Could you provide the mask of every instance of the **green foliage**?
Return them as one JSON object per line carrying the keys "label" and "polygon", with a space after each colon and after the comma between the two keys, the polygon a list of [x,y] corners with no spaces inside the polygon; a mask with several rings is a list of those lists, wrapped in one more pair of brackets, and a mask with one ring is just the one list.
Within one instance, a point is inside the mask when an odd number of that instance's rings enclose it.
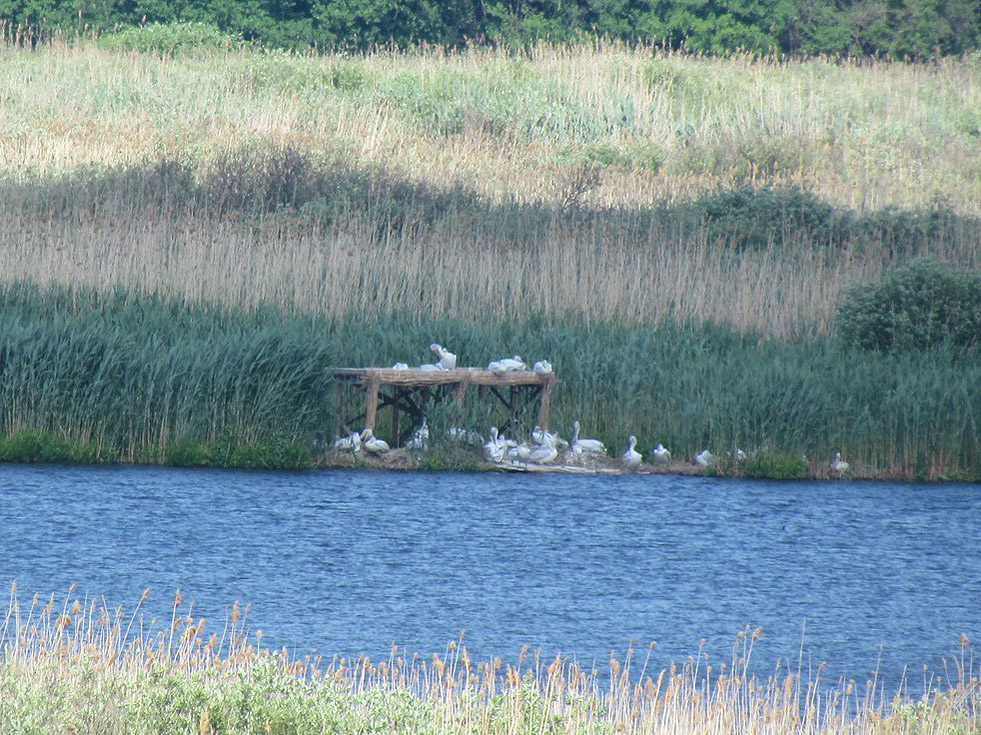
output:
{"label": "green foliage", "polygon": [[938,54],[957,55],[977,48],[981,34],[981,14],[972,0],[867,0],[850,4],[825,0],[742,0],[736,3],[717,0],[661,0],[653,3],[636,0],[496,0],[480,3],[463,0],[410,0],[312,0],[308,2],[240,2],[209,0],[189,4],[163,0],[135,3],[101,2],[94,0],[0,0],[0,15],[18,43],[41,43],[54,33],[71,34],[106,33],[108,47],[169,55],[187,48],[221,48],[238,45],[240,39],[273,48],[298,49],[313,47],[364,51],[384,46],[408,47],[424,43],[459,48],[474,42],[486,42],[523,50],[540,41],[566,43],[599,37],[721,55],[735,52],[846,55],[860,54],[906,58],[930,58]]}
{"label": "green foliage", "polygon": [[211,449],[203,444],[192,439],[183,438],[168,447],[165,456],[165,463],[170,466],[189,467],[207,466],[211,464],[213,457]]}
{"label": "green foliage", "polygon": [[845,293],[838,307],[837,326],[839,337],[844,344],[862,348],[896,352],[929,350],[944,345],[975,353],[981,346],[981,274],[963,272],[931,259],[914,260],[886,275],[878,285],[858,285]]}
{"label": "green foliage", "polygon": [[73,460],[71,446],[62,436],[50,431],[22,431],[0,440],[0,461],[27,463],[64,463]]}
{"label": "green foliage", "polygon": [[98,457],[156,460],[158,447],[171,446],[167,462],[199,464],[207,458],[195,445],[177,440],[185,436],[210,446],[229,434],[237,444],[262,448],[257,458],[239,457],[224,464],[291,467],[309,466],[309,450],[303,449],[327,425],[330,382],[326,379],[331,347],[322,331],[311,322],[264,309],[252,314],[236,314],[155,298],[133,297],[121,291],[104,297],[81,289],[41,289],[23,284],[0,287],[0,434],[19,426],[35,426],[50,432],[56,427],[70,440],[95,443]]}
{"label": "green foliage", "polygon": [[[851,462],[874,468],[976,475],[981,465],[981,365],[942,343],[926,353],[842,350],[834,340],[783,342],[710,325],[560,324],[539,318],[478,324],[400,314],[372,322],[354,317],[329,324],[290,318],[269,309],[245,315],[121,293],[103,298],[84,291],[16,286],[0,288],[0,434],[17,434],[17,427],[37,426],[40,433],[4,443],[0,458],[23,461],[120,460],[270,469],[310,467],[314,442],[333,422],[329,373],[331,365],[386,365],[398,360],[423,361],[433,340],[451,346],[463,365],[480,365],[517,351],[528,360],[549,358],[561,380],[552,402],[552,427],[567,436],[574,418],[613,448],[636,434],[642,447],[661,442],[677,457],[691,456],[706,447],[718,455],[737,445],[752,456],[762,448],[790,456],[826,456],[847,445]],[[502,426],[508,414],[493,400],[478,402],[473,390],[461,409],[448,402],[435,406],[429,420],[435,443],[427,469],[475,469],[480,454],[439,441],[447,426],[465,426],[486,435],[489,425]],[[537,419],[534,410],[523,410],[507,434],[524,439]]]}
{"label": "green foliage", "polygon": [[246,444],[237,443],[228,437],[216,444],[213,454],[214,464],[222,467],[244,469],[285,470],[299,470],[311,468],[314,462],[310,445],[284,436],[276,435],[267,440]]}
{"label": "green foliage", "polygon": [[745,473],[746,477],[782,480],[789,480],[804,479],[809,471],[807,463],[803,458],[775,451],[766,450],[758,453],[748,459],[745,466]]}
{"label": "green foliage", "polygon": [[151,23],[140,27],[128,28],[99,37],[98,45],[105,50],[150,53],[167,57],[193,53],[226,51],[243,46],[242,39],[233,34],[220,31],[216,26],[200,22],[177,22],[173,23]]}

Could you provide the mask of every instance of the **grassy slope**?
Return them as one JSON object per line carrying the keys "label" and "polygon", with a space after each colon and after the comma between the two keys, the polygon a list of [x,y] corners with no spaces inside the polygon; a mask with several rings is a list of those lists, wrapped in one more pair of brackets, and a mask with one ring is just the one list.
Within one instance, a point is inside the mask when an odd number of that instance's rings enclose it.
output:
{"label": "grassy slope", "polygon": [[[551,359],[564,381],[553,412],[559,427],[577,418],[614,447],[630,432],[687,456],[704,446],[806,452],[816,472],[837,448],[863,468],[923,477],[978,473],[976,367],[950,354],[891,357],[841,351],[828,339],[840,289],[924,253],[972,269],[980,264],[978,69],[968,61],[927,65],[711,60],[614,48],[536,51],[526,58],[488,52],[355,58],[230,55],[168,59],[56,46],[35,54],[0,48],[4,136],[0,139],[3,278],[160,294],[236,310],[273,306],[327,322],[268,322],[288,340],[315,331],[325,352],[311,363],[372,364],[421,361],[420,348],[438,337],[473,365],[514,352]],[[136,458],[188,435],[210,442],[227,429],[253,441],[278,421],[241,389],[225,406],[202,409],[193,397],[215,371],[231,386],[235,360],[216,367],[206,359],[173,399],[150,399],[136,421],[116,422],[155,368],[176,384],[179,370],[156,357],[132,373],[133,396],[121,387],[24,403],[26,389],[48,397],[60,373],[43,364],[32,373],[33,386],[7,379],[2,431],[39,427],[106,441],[120,457]],[[129,313],[111,317],[117,334],[92,327],[93,314],[72,318],[78,339],[58,341],[56,326],[38,327],[83,378],[88,363],[73,358],[87,338],[133,362],[146,339],[141,320]],[[321,389],[294,394],[287,434],[310,442],[325,426]],[[179,333],[160,327],[169,355],[223,354],[237,338],[210,326],[211,347],[178,344]],[[480,428],[494,418],[475,408],[471,420]],[[272,368],[258,379],[290,380]]]}

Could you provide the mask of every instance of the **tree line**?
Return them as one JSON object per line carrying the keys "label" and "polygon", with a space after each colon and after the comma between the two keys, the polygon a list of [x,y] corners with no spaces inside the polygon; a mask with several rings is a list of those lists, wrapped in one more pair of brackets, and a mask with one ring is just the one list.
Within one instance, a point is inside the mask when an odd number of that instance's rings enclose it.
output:
{"label": "tree line", "polygon": [[386,45],[402,48],[418,44],[458,47],[474,43],[525,45],[542,40],[563,43],[598,37],[630,43],[644,43],[714,55],[738,51],[769,54],[859,56],[906,59],[926,59],[969,52],[981,46],[981,2],[973,0],[224,0],[0,0],[0,15],[7,38],[32,43],[52,33],[102,33],[149,23],[201,22],[248,41],[272,47],[364,50]]}

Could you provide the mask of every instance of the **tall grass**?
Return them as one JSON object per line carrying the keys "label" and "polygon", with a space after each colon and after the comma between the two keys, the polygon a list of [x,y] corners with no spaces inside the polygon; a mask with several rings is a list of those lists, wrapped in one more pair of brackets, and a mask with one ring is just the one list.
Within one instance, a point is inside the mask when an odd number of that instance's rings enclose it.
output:
{"label": "tall grass", "polygon": [[949,664],[948,678],[925,681],[923,692],[882,692],[874,681],[824,684],[819,672],[777,666],[773,675],[761,680],[748,672],[756,630],[738,633],[731,660],[708,665],[699,658],[655,672],[631,650],[622,661],[612,654],[607,667],[586,670],[562,657],[522,656],[511,663],[471,661],[462,642],[451,641],[445,652],[428,658],[393,650],[388,661],[300,658],[262,648],[260,634],[252,635],[237,604],[223,627],[213,626],[183,605],[178,591],[168,620],[147,619],[139,606],[130,614],[94,600],[35,598],[29,607],[21,607],[14,587],[0,634],[0,719],[6,732],[150,733],[171,732],[303,733],[384,731],[402,733],[514,735],[521,733],[630,734],[837,733],[970,733],[978,731],[978,677],[968,652]]}
{"label": "tall grass", "polygon": [[278,438],[308,444],[327,421],[328,383],[322,378],[333,357],[324,338],[299,319],[287,319],[269,309],[245,316],[150,298],[132,299],[122,292],[103,297],[86,290],[54,288],[44,291],[21,283],[0,291],[0,436],[38,429],[57,433],[75,442],[93,446],[94,460],[159,461],[173,442],[186,437],[215,444],[232,442],[255,446]]}
{"label": "tall grass", "polygon": [[[0,289],[0,436],[39,429],[103,447],[105,457],[157,462],[174,442],[184,439],[215,446],[232,441],[253,445],[277,436],[313,448],[333,428],[330,367],[427,362],[433,340],[452,347],[462,365],[486,365],[490,360],[517,353],[529,360],[549,358],[562,381],[552,401],[552,425],[567,435],[575,418],[612,448],[623,446],[629,433],[640,437],[642,452],[660,441],[680,460],[706,447],[719,454],[736,447],[807,455],[811,474],[826,475],[831,454],[840,449],[858,474],[929,478],[981,476],[981,365],[944,345],[925,352],[892,354],[857,351],[825,338],[790,342],[705,324],[687,325],[666,321],[654,328],[612,323],[550,325],[540,318],[473,323],[461,320],[421,319],[402,312],[371,320],[353,316],[334,320],[289,317],[268,307],[255,313],[240,313],[121,293],[108,297],[77,289],[42,290],[24,285]],[[472,394],[457,419],[482,432],[507,418],[490,398],[482,403]],[[517,431],[530,431],[536,416],[520,415]]]}

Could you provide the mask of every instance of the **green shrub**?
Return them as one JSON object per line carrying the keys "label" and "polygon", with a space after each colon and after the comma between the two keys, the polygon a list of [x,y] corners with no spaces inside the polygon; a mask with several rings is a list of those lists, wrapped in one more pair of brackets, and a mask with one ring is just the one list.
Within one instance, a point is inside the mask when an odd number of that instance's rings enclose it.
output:
{"label": "green shrub", "polygon": [[946,264],[925,258],[914,260],[886,276],[878,285],[859,285],[846,292],[838,306],[836,325],[839,338],[845,345],[866,349],[897,352],[920,351],[946,344],[970,352],[976,352],[981,344],[981,275],[958,271]]}
{"label": "green shrub", "polygon": [[217,445],[214,452],[214,463],[219,466],[240,469],[293,470],[310,469],[313,464],[312,450],[304,443],[283,437],[274,437],[268,441],[247,444],[231,441],[227,438]]}
{"label": "green shrub", "polygon": [[187,438],[183,438],[168,447],[165,460],[167,465],[181,467],[194,467],[211,465],[213,457],[212,450],[200,442]]}
{"label": "green shrub", "polygon": [[72,460],[72,452],[69,443],[62,437],[50,431],[23,431],[8,437],[0,441],[0,460],[12,462],[31,463],[64,463]]}
{"label": "green shrub", "polygon": [[784,480],[803,479],[807,476],[808,465],[804,459],[788,454],[772,451],[765,451],[751,457],[746,463],[745,472],[746,477]]}
{"label": "green shrub", "polygon": [[243,46],[242,38],[221,31],[216,27],[205,23],[195,22],[177,22],[175,23],[152,23],[139,27],[127,28],[118,32],[108,34],[100,38],[99,43],[100,48],[112,51],[131,51],[156,54],[162,56],[173,56],[190,52],[211,51],[226,51]]}

